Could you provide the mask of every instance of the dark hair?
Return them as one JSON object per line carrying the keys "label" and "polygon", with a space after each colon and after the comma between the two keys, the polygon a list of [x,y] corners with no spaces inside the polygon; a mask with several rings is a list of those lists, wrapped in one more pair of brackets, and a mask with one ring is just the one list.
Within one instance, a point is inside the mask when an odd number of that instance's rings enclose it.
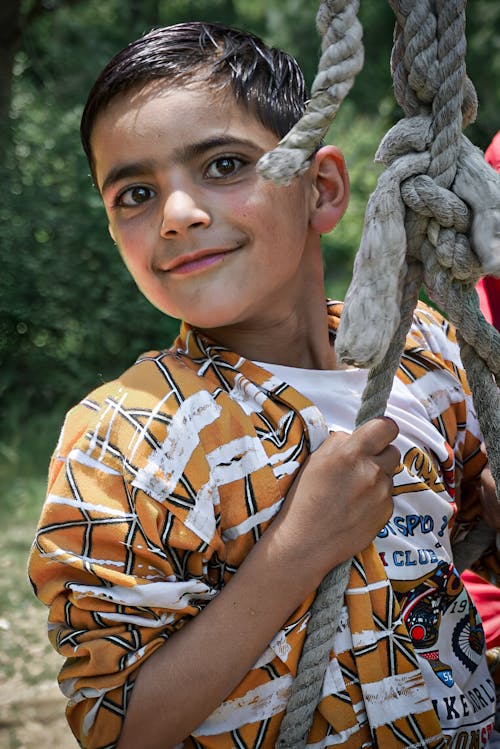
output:
{"label": "dark hair", "polygon": [[304,110],[306,95],[303,75],[297,62],[283,51],[269,47],[255,35],[219,24],[200,22],[190,22],[154,29],[130,44],[114,56],[102,71],[91,89],[83,112],[80,129],[82,144],[92,171],[94,166],[90,140],[96,118],[114,97],[138,86],[163,78],[175,86],[200,81],[221,88],[229,86],[236,100],[244,106],[281,139],[300,118]]}

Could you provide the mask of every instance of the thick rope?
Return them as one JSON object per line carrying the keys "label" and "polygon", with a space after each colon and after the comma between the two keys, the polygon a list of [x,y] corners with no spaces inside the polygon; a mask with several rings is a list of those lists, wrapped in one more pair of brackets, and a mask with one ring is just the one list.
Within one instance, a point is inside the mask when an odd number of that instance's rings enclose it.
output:
{"label": "thick rope", "polygon": [[[352,86],[356,75],[363,66],[362,28],[357,18],[360,0],[326,0],[321,3],[316,20],[318,30],[322,37],[322,54],[317,75],[311,90],[312,97],[302,118],[279,144],[278,148],[261,158],[258,167],[260,174],[280,184],[287,184],[296,176],[307,170],[311,155],[321,143],[343,100]],[[315,709],[319,702],[324,677],[346,590],[352,560],[348,560],[329,572],[320,585],[313,603],[305,641],[297,675],[294,681],[276,745],[279,749],[299,749],[305,745]]]}
{"label": "thick rope", "polygon": [[[406,116],[385,136],[375,158],[387,166],[367,206],[364,230],[337,337],[335,350],[343,362],[371,368],[355,426],[384,413],[422,282],[431,298],[459,330],[462,356],[497,489],[500,497],[500,335],[480,314],[474,287],[481,274],[500,274],[500,179],[485,162],[483,156],[462,134],[462,128],[475,119],[477,98],[465,70],[465,0],[388,0],[397,17],[391,64],[396,97]],[[310,156],[321,141],[362,64],[361,28],[356,18],[358,2],[324,0],[318,13],[317,26],[323,37],[323,51],[306,114],[274,151],[262,158],[258,168],[262,175],[284,184],[308,168]],[[318,703],[351,565],[351,559],[330,572],[318,589],[298,670],[277,744],[282,749],[303,748]],[[492,536],[478,530],[467,544],[455,550],[465,565],[472,552],[478,556]]]}
{"label": "thick rope", "polygon": [[279,184],[287,184],[296,176],[307,170],[311,155],[322,141],[342,102],[354,83],[355,77],[363,67],[362,27],[357,18],[360,0],[325,0],[321,5],[316,18],[317,27],[322,39],[322,52],[316,77],[311,88],[311,98],[301,119],[282,140],[277,149],[262,157],[258,165],[259,173]]}
{"label": "thick rope", "polygon": [[305,746],[315,709],[320,700],[323,681],[340,615],[352,560],[347,560],[330,571],[321,583],[311,609],[310,619],[308,624],[306,641],[301,656],[297,675],[293,683],[291,692],[276,744],[277,749],[300,749]]}

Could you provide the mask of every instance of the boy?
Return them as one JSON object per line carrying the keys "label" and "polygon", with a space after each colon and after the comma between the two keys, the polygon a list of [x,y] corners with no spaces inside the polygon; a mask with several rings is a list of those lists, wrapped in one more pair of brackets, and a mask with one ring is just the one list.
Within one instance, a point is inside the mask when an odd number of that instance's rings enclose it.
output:
{"label": "boy", "polygon": [[485,663],[483,627],[452,563],[449,524],[455,512],[454,488],[466,519],[477,511],[480,473],[485,463],[452,331],[442,319],[425,309],[418,312],[388,409],[391,418],[375,419],[350,435],[367,373],[338,365],[334,343],[340,305],[325,304],[319,235],[335,227],[348,203],[348,180],[339,149],[327,145],[311,156],[310,169],[286,188],[258,178],[255,164],[297,121],[304,107],[303,79],[294,61],[251,35],[216,25],[193,23],[155,30],[122,51],[108,65],[91,90],[82,120],[82,140],[109,219],[110,233],[139,288],[156,307],[182,321],[180,335],[169,350],[148,353],[117,380],[97,390],[69,413],[51,467],[48,495],[30,561],[30,573],[37,595],[50,607],[49,628],[54,646],[67,658],[59,680],[68,699],[68,720],[81,745],[88,748],[274,747],[303,644],[315,589],[329,569],[356,554],[321,699],[308,738],[308,746],[405,747],[485,746],[492,726],[494,692]]}

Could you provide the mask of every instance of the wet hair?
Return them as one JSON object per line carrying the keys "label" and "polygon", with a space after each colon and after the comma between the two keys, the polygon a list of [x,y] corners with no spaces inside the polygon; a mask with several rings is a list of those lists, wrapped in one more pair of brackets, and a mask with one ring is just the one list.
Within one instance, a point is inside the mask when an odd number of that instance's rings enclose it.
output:
{"label": "wet hair", "polygon": [[102,71],[91,89],[82,115],[80,132],[83,147],[93,173],[94,165],[91,144],[91,135],[97,117],[116,96],[161,79],[174,86],[182,86],[202,82],[218,91],[230,90],[237,102],[243,106],[267,128],[281,139],[300,118],[305,108],[306,93],[303,75],[295,59],[281,50],[267,46],[261,39],[250,33],[219,24],[202,22],[190,22],[154,29],[128,45],[114,56]]}

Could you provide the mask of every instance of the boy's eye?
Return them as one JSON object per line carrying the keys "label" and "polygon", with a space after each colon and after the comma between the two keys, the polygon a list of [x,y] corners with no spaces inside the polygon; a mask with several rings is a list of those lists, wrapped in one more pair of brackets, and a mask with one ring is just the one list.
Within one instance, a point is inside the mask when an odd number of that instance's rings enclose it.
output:
{"label": "boy's eye", "polygon": [[230,156],[221,156],[210,163],[206,171],[206,175],[210,178],[220,178],[232,176],[239,170],[244,163],[242,159]]}
{"label": "boy's eye", "polygon": [[156,195],[153,190],[144,186],[134,186],[125,190],[118,195],[116,201],[117,205],[124,207],[134,207],[146,202]]}

